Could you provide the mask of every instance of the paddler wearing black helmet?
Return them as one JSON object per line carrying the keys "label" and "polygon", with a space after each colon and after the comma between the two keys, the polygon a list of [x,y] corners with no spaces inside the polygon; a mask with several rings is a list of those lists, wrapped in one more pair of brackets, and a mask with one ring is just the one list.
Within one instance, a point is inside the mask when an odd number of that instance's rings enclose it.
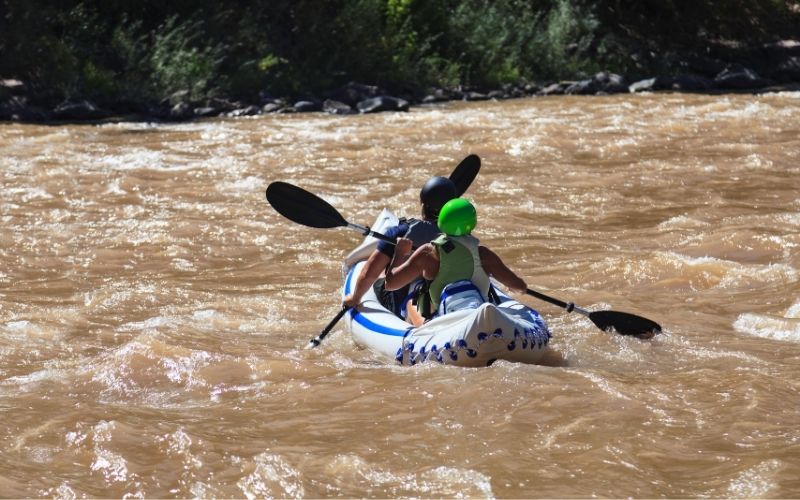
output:
{"label": "paddler wearing black helmet", "polygon": [[[457,196],[456,186],[451,180],[445,177],[431,177],[421,188],[419,197],[421,208],[421,219],[412,218],[406,219],[401,219],[399,224],[388,229],[384,234],[392,239],[409,241],[412,246],[417,247],[428,243],[437,237],[440,233],[437,223],[439,214],[443,206],[449,201]],[[395,256],[395,245],[380,240],[376,250],[371,254],[356,280],[352,293],[343,299],[343,305],[347,307],[353,307],[359,304],[363,295],[385,270]],[[404,316],[403,303],[407,292],[403,286],[393,292],[385,292],[380,298],[384,306],[400,316]]]}

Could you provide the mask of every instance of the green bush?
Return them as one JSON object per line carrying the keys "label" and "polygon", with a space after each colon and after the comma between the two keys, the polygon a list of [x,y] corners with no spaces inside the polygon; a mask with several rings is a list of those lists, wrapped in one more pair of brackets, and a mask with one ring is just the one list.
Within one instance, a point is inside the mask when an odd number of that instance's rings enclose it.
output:
{"label": "green bush", "polygon": [[561,79],[586,75],[597,71],[604,62],[585,57],[587,52],[598,36],[596,31],[599,24],[591,11],[587,8],[580,9],[567,0],[556,0],[554,6],[543,21],[542,28],[533,36],[532,47],[540,56],[533,64],[537,71],[542,75],[550,78]]}
{"label": "green bush", "polygon": [[148,35],[143,32],[141,20],[129,20],[127,16],[123,16],[121,22],[113,28],[109,44],[112,51],[117,57],[112,65],[116,70],[118,91],[120,92],[120,100],[150,102],[158,98],[156,89],[150,79],[151,72],[149,62],[150,45]]}
{"label": "green bush", "polygon": [[186,90],[190,101],[197,102],[214,95],[219,90],[217,69],[222,61],[224,46],[220,44],[209,44],[205,42],[202,22],[189,20],[181,23],[175,15],[165,21],[155,32],[149,62],[152,72],[151,78],[154,85],[166,96],[178,91]]}
{"label": "green bush", "polygon": [[277,96],[324,92],[351,80],[383,86],[390,90],[412,90],[428,86],[494,87],[523,80],[546,81],[577,78],[604,69],[619,72],[663,71],[664,54],[710,54],[713,47],[737,47],[795,37],[800,30],[800,16],[797,0],[646,0],[622,3],[617,0],[325,0],[186,1],[122,0],[98,1],[2,0],[0,27],[0,77],[22,79],[38,101],[52,104],[67,98],[89,98],[111,106],[122,101],[154,104],[177,91],[186,90],[186,99],[197,103],[217,95],[254,100],[264,91]]}
{"label": "green bush", "polygon": [[517,0],[492,1],[488,0],[475,0],[462,3],[455,9],[451,23],[451,38],[461,40],[463,49],[459,57],[463,70],[461,78],[467,85],[492,86],[515,82],[522,78],[529,80],[542,80],[563,78],[595,69],[593,62],[581,57],[597,37],[598,21],[589,9],[580,9],[567,0],[556,0],[552,2],[534,2]]}

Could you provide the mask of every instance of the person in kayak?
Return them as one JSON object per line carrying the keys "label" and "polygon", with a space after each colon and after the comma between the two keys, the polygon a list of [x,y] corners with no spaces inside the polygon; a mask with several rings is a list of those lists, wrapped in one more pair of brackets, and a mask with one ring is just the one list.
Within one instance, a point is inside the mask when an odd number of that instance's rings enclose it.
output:
{"label": "person in kayak", "polygon": [[487,301],[491,292],[491,276],[514,292],[525,293],[527,286],[526,282],[505,265],[501,258],[489,248],[479,244],[479,240],[470,234],[477,224],[477,213],[473,204],[464,198],[456,198],[449,201],[442,207],[438,219],[438,226],[442,233],[430,242],[421,246],[409,257],[414,243],[404,237],[398,240],[393,260],[386,271],[385,289],[396,290],[407,286],[421,275],[427,284],[416,298],[416,308],[411,300],[406,303],[408,320],[417,327],[432,316],[467,308],[474,308]]}
{"label": "person in kayak", "polygon": [[[408,242],[410,246],[418,247],[430,242],[440,233],[437,223],[439,212],[446,203],[457,196],[456,186],[450,179],[443,177],[432,177],[421,187],[420,198],[422,219],[401,219],[399,224],[385,231],[385,235],[393,239],[400,238]],[[371,254],[356,280],[352,292],[343,299],[343,306],[354,307],[360,303],[362,297],[386,269],[393,260],[397,264],[403,261],[395,254],[395,245],[381,240],[378,244],[377,249]],[[403,317],[405,312],[404,307],[407,291],[407,287],[398,287],[393,292],[383,291],[378,295],[382,304],[399,316]],[[408,251],[403,258],[408,256]],[[408,284],[415,280],[411,279]]]}

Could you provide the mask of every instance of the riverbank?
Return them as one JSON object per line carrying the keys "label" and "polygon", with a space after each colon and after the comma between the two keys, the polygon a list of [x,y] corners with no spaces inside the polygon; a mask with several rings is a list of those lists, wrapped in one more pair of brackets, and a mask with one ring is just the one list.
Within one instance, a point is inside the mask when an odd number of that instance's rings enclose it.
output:
{"label": "riverbank", "polygon": [[408,111],[411,107],[453,101],[501,100],[537,96],[566,95],[602,95],[645,92],[734,93],[749,93],[756,94],[786,91],[800,91],[800,41],[787,40],[751,49],[732,51],[733,57],[725,58],[693,55],[670,63],[670,67],[684,68],[683,72],[645,77],[640,75],[626,76],[607,71],[600,72],[588,78],[544,83],[522,81],[495,89],[458,87],[394,91],[368,84],[353,82],[319,95],[273,97],[264,91],[254,103],[222,96],[201,101],[191,101],[189,90],[175,92],[156,103],[122,101],[101,106],[87,99],[69,99],[55,105],[49,105],[37,99],[25,82],[15,79],[0,79],[0,121],[39,123],[60,123],[122,121],[174,122],[221,116],[235,117],[277,113],[322,112],[337,115]]}

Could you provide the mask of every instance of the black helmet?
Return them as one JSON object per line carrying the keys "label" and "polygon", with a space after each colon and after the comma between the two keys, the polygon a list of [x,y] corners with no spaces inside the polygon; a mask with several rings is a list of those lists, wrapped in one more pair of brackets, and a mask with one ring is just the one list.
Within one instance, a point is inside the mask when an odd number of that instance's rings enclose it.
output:
{"label": "black helmet", "polygon": [[424,214],[427,218],[435,220],[444,204],[457,196],[455,184],[449,179],[444,177],[431,177],[422,188],[420,194],[420,200],[423,205],[423,210]]}

